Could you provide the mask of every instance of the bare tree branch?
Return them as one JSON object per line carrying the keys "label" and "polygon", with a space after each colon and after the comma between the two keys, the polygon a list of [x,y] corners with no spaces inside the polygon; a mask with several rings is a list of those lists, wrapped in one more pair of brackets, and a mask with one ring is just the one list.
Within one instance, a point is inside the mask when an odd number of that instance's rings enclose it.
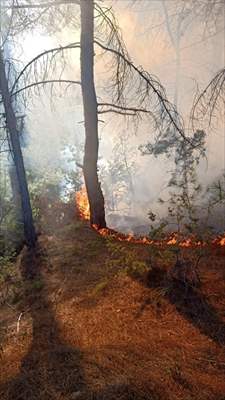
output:
{"label": "bare tree branch", "polygon": [[13,15],[13,20],[10,29],[10,36],[12,37],[20,33],[26,29],[33,29],[39,22],[39,25],[44,32],[53,33],[66,27],[71,26],[73,27],[78,24],[77,16],[79,16],[79,12],[76,13],[71,11],[71,6],[80,5],[80,0],[70,0],[42,1],[40,0],[36,2],[30,1],[8,0],[7,3],[2,5],[2,10],[8,11],[10,10]]}
{"label": "bare tree branch", "polygon": [[2,9],[7,9],[11,8],[18,9],[37,9],[53,7],[57,7],[61,5],[67,5],[74,4],[79,5],[81,1],[77,0],[55,0],[57,1],[44,2],[32,4],[28,3],[22,3],[24,2],[19,3],[19,2],[16,3],[11,6],[6,6],[8,5],[2,6]]}
{"label": "bare tree branch", "polygon": [[30,67],[36,63],[36,61],[40,59],[49,54],[52,54],[60,52],[66,50],[71,49],[80,48],[80,43],[78,42],[74,43],[73,43],[66,46],[61,46],[47,50],[39,54],[35,57],[29,62],[26,65],[19,74],[16,79],[11,89],[11,93],[13,93],[14,90],[18,83],[20,79],[25,73],[28,69]]}
{"label": "bare tree branch", "polygon": [[118,110],[112,108],[108,108],[110,109],[98,111],[98,114],[102,114],[111,113],[119,114],[125,116],[131,116],[136,117],[137,115],[137,113],[133,112]]}
{"label": "bare tree branch", "polygon": [[193,127],[195,127],[195,124],[200,122],[208,118],[208,126],[211,126],[213,120],[220,108],[220,106],[225,104],[225,67],[216,73],[216,74],[201,93],[196,95],[193,106],[191,112],[191,122]]}
{"label": "bare tree branch", "polygon": [[41,85],[49,84],[53,83],[57,83],[62,84],[60,83],[74,84],[81,85],[81,83],[80,81],[76,81],[63,79],[51,79],[53,80],[49,80],[37,82],[32,83],[26,86],[19,89],[15,92],[11,93],[11,97],[14,96],[15,96],[20,93],[27,89]]}
{"label": "bare tree branch", "polygon": [[[113,54],[119,59],[123,61],[125,65],[123,68],[127,67],[131,69],[137,73],[141,80],[145,82],[145,87],[146,93],[143,94],[145,100],[149,95],[149,91],[152,91],[156,96],[159,108],[158,112],[162,113],[162,120],[166,113],[167,116],[167,122],[174,127],[181,137],[193,147],[196,147],[189,138],[185,135],[184,131],[183,122],[179,116],[175,107],[170,103],[166,97],[165,92],[161,84],[155,79],[146,72],[139,67],[136,67],[130,59],[126,58],[125,55],[114,49],[108,47],[95,39],[95,43],[104,50]],[[163,110],[165,114],[163,116]]]}
{"label": "bare tree branch", "polygon": [[[128,105],[127,107],[118,105],[111,103],[98,103],[98,107],[100,107],[103,109],[98,110],[98,114],[102,114],[111,113],[120,114],[120,115],[136,117],[136,118],[141,117],[141,114],[146,114],[151,117],[154,121],[155,125],[157,125],[157,121],[154,114],[150,110],[143,108],[129,107]],[[108,107],[105,110],[104,107]]]}

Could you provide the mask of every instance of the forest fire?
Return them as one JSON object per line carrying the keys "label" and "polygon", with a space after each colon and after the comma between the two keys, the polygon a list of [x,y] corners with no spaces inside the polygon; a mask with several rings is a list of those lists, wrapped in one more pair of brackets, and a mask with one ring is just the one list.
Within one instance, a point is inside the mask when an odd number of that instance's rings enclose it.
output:
{"label": "forest fire", "polygon": [[[114,238],[119,241],[129,242],[139,244],[149,245],[153,244],[157,246],[164,246],[162,245],[174,246],[176,245],[183,248],[194,247],[206,247],[207,243],[196,239],[194,236],[186,238],[180,237],[176,231],[170,234],[165,238],[160,240],[152,239],[146,236],[142,236],[138,237],[132,234],[124,234],[110,228],[105,228],[99,229],[96,225],[92,225],[93,229],[94,229],[102,236],[107,237]],[[86,190],[84,185],[81,190],[76,193],[76,204],[78,211],[79,217],[84,220],[90,220],[90,209]],[[219,236],[214,239],[210,242],[214,246],[225,246],[225,236]]]}
{"label": "forest fire", "polygon": [[80,191],[76,192],[76,203],[78,210],[80,219],[89,220],[90,218],[90,210],[89,203],[86,190],[84,186],[83,186]]}

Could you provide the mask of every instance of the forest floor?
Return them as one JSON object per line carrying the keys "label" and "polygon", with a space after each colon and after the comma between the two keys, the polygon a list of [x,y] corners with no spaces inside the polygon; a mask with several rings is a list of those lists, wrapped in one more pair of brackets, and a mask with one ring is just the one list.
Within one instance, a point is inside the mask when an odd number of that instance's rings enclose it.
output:
{"label": "forest floor", "polygon": [[[210,249],[200,261],[199,270],[202,285],[198,288],[186,288],[169,280],[167,272],[175,262],[175,256],[170,246],[157,250],[150,246],[119,242],[102,237],[85,223],[68,214],[63,223],[54,224],[54,208],[46,221],[45,228],[39,238],[36,253],[30,253],[24,249],[15,263],[10,266],[1,281],[0,294],[0,400],[104,400],[225,400],[225,249]],[[194,261],[196,254],[195,248],[183,249],[184,256]],[[153,255],[156,264],[153,272],[145,272]],[[29,280],[26,268],[38,270],[34,278]]]}

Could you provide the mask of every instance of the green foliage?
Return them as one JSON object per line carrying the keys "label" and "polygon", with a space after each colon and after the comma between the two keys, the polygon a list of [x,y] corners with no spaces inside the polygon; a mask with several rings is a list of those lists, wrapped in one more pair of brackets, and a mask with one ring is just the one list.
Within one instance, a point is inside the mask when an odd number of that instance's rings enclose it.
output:
{"label": "green foliage", "polygon": [[40,280],[40,279],[36,279],[32,281],[32,289],[37,290],[35,291],[39,291],[43,289],[44,285],[43,281]]}
{"label": "green foliage", "polygon": [[23,240],[23,227],[21,219],[21,214],[19,204],[15,204],[13,196],[9,174],[9,161],[7,164],[3,157],[3,159],[0,159],[0,256],[9,255],[14,253],[16,249],[20,246]]}
{"label": "green foliage", "polygon": [[102,187],[105,194],[105,198],[107,199],[107,207],[111,210],[117,210],[124,207],[129,208],[133,200],[134,191],[133,184],[133,179],[135,172],[135,150],[130,144],[129,140],[129,136],[125,131],[122,136],[117,137],[114,141],[114,145],[112,149],[112,159],[102,166],[100,170],[100,178],[102,182]]}
{"label": "green foliage", "polygon": [[192,235],[197,235],[200,240],[205,240],[212,232],[212,228],[209,223],[209,215],[213,206],[218,201],[224,201],[224,192],[221,187],[221,182],[218,183],[214,189],[214,194],[216,193],[216,200],[210,201],[204,206],[202,199],[205,194],[202,185],[198,182],[197,169],[200,161],[205,155],[205,132],[201,130],[196,131],[191,139],[192,143],[180,138],[174,130],[168,129],[168,131],[158,139],[154,145],[149,143],[142,148],[143,154],[150,154],[157,157],[163,154],[170,158],[174,156],[175,167],[168,185],[170,191],[167,199],[159,199],[159,203],[167,205],[167,214],[166,218],[159,217],[151,210],[149,213],[149,218],[152,223],[150,233],[150,237],[154,239],[162,238],[167,231],[170,230]]}
{"label": "green foliage", "polygon": [[83,146],[78,140],[75,145],[68,144],[68,140],[65,139],[62,144],[63,144],[63,149],[62,153],[63,157],[63,162],[61,166],[61,171],[63,178],[61,183],[65,197],[70,199],[72,195],[73,197],[75,192],[80,190],[82,185],[82,178],[83,174],[82,169],[82,162],[81,162],[83,150]]}
{"label": "green foliage", "polygon": [[173,261],[174,257],[174,253],[176,253],[176,251],[180,250],[179,247],[175,246],[172,246],[165,249],[160,249],[160,247],[156,246],[150,246],[149,249],[149,263],[151,267],[152,268],[153,268],[157,267],[158,261],[167,263],[171,263]]}
{"label": "green foliage", "polygon": [[150,239],[155,240],[159,240],[164,238],[165,236],[165,229],[168,225],[168,222],[166,221],[161,221],[158,226],[153,226],[151,223],[150,228],[150,230],[149,235]]}
{"label": "green foliage", "polygon": [[21,299],[22,293],[21,289],[22,285],[21,279],[19,275],[15,261],[15,254],[11,253],[13,254],[8,255],[0,256],[0,302],[5,304],[6,300],[9,304],[14,304],[18,303]]}
{"label": "green foliage", "polygon": [[53,202],[57,198],[60,196],[60,180],[61,178],[59,173],[55,172],[54,173],[46,171],[45,173],[38,173],[30,170],[26,172],[29,184],[29,189],[32,205],[33,215],[37,220],[40,215],[39,201],[40,197],[48,198],[49,203]]}
{"label": "green foliage", "polygon": [[190,185],[185,186],[175,180],[170,183],[174,190],[170,192],[170,196],[167,201],[163,201],[167,206],[167,218],[160,218],[151,211],[149,213],[149,219],[155,223],[150,225],[150,237],[153,239],[162,239],[168,230],[172,230],[181,234],[194,235],[198,241],[207,241],[215,231],[216,228],[214,223],[216,212],[221,216],[223,212],[222,207],[225,203],[225,183],[224,176],[208,187],[206,192],[198,181],[193,169]]}
{"label": "green foliage", "polygon": [[134,278],[142,278],[145,273],[150,269],[144,261],[134,260],[126,267],[126,273],[130,276]]}
{"label": "green foliage", "polygon": [[5,279],[9,274],[13,266],[13,259],[15,256],[15,254],[13,253],[9,255],[0,256],[0,281],[6,280]]}
{"label": "green foliage", "polygon": [[220,179],[213,183],[205,190],[198,181],[196,170],[196,164],[193,160],[188,166],[189,170],[183,169],[183,174],[179,177],[174,173],[169,183],[170,191],[169,198],[166,200],[159,199],[160,204],[167,204],[167,214],[166,218],[161,218],[151,211],[149,213],[149,218],[152,223],[150,227],[150,237],[154,239],[162,238],[169,229],[178,233],[193,236],[198,240],[203,241],[207,241],[215,231],[215,216],[217,212],[221,219],[222,207],[225,203],[225,174]]}
{"label": "green foliage", "polygon": [[220,206],[225,204],[225,172],[223,172],[222,176],[218,179],[213,182],[212,184],[207,187],[206,193],[208,196],[208,208],[210,211],[215,209],[218,206]]}
{"label": "green foliage", "polygon": [[105,279],[97,283],[93,290],[92,294],[95,296],[96,295],[97,295],[101,292],[107,287],[109,282],[107,278],[105,278]]}
{"label": "green foliage", "polygon": [[134,278],[141,278],[149,269],[145,261],[143,261],[138,258],[135,250],[129,247],[126,247],[123,245],[113,241],[114,240],[107,240],[107,247],[110,253],[111,257],[110,261],[108,262],[108,266],[112,268],[119,268],[119,270]]}

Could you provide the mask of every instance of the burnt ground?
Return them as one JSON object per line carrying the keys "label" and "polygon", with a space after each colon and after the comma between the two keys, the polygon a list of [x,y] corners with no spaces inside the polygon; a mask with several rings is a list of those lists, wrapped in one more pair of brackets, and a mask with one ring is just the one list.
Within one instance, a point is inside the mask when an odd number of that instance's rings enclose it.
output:
{"label": "burnt ground", "polygon": [[[140,400],[225,400],[225,249],[208,248],[199,263],[200,287],[192,287],[168,278],[171,269],[175,262],[175,255],[167,245],[159,250],[152,247],[127,243],[119,243],[100,236],[87,225],[66,212],[62,221],[55,222],[53,209],[50,216],[46,217],[45,228],[39,238],[36,253],[29,253],[25,247],[17,260],[10,268],[8,275],[1,279],[0,294],[0,400],[71,400],[75,399]],[[183,249],[183,257],[194,263],[197,256],[195,248]],[[32,280],[28,270],[33,272]]]}

